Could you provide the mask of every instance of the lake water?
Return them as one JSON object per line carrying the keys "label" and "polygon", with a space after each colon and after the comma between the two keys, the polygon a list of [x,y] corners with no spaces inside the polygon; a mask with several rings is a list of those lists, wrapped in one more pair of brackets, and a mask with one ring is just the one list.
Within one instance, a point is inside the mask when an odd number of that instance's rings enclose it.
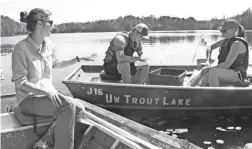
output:
{"label": "lake water", "polygon": [[[219,117],[211,119],[208,121],[204,120],[186,119],[189,121],[183,122],[174,120],[172,125],[165,120],[159,119],[146,120],[140,122],[156,129],[162,130],[169,134],[182,139],[187,139],[200,146],[206,148],[227,148],[243,146],[247,142],[252,142],[251,138],[251,128],[247,126],[247,123],[251,124],[250,116],[245,116],[243,117],[233,118]],[[199,45],[200,38],[204,38],[208,45],[213,43],[221,38],[221,35],[219,31],[211,30],[206,31],[186,31],[152,32],[150,34],[150,40],[144,40],[143,43],[144,57],[150,58],[149,63],[157,65],[159,64],[186,65],[195,64],[198,58],[205,58],[205,51],[206,47]],[[108,32],[104,33],[82,33],[60,34],[53,34],[50,38],[55,45],[60,59],[71,59],[78,55],[79,57],[84,56],[88,56],[93,53],[97,53],[98,56],[95,62],[86,62],[78,63],[65,69],[55,69],[53,75],[53,83],[57,89],[65,93],[69,94],[68,89],[61,82],[65,77],[75,69],[82,64],[102,64],[102,60],[104,56],[110,41],[118,33],[112,32]],[[3,69],[5,79],[1,84],[1,94],[14,93],[14,85],[11,81],[11,54],[6,55],[2,55],[1,60],[1,66]],[[12,37],[1,37],[1,44],[15,44],[27,36],[14,36]],[[250,46],[250,54],[252,50],[252,31],[246,32],[246,36]],[[178,133],[177,130],[173,130],[175,122],[177,123],[176,127],[183,127],[190,131],[183,133]],[[218,50],[215,50],[212,58],[216,58],[218,54]],[[195,53],[196,51],[196,55],[194,61],[192,61]],[[252,62],[252,56],[250,56],[250,65]],[[187,125],[178,125],[183,123]],[[207,137],[202,137],[203,135],[207,135]],[[219,140],[225,140],[223,142]]]}

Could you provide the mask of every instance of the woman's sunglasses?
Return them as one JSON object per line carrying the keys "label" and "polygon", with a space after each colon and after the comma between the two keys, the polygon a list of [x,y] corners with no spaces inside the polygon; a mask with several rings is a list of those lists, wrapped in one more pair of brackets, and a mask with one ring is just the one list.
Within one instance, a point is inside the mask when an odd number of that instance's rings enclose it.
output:
{"label": "woman's sunglasses", "polygon": [[45,23],[46,22],[47,22],[52,26],[53,25],[53,21],[51,20],[47,20],[39,19]]}
{"label": "woman's sunglasses", "polygon": [[220,32],[224,34],[225,33],[229,30],[233,29],[235,28],[229,28],[231,29],[220,30]]}
{"label": "woman's sunglasses", "polygon": [[220,30],[221,33],[226,33],[228,31],[226,30]]}
{"label": "woman's sunglasses", "polygon": [[53,21],[49,20],[48,21],[44,21],[44,22],[48,22],[51,26],[53,25]]}

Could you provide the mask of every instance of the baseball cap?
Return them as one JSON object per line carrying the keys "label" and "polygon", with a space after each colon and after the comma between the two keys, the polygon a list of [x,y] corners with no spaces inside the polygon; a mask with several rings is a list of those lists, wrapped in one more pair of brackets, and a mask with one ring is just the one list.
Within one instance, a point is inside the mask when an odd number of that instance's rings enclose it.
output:
{"label": "baseball cap", "polygon": [[139,32],[140,32],[140,33],[143,37],[145,39],[149,39],[148,35],[149,29],[147,25],[143,23],[141,23],[137,24],[134,28]]}
{"label": "baseball cap", "polygon": [[234,19],[227,19],[227,21],[226,19],[218,29],[221,30],[226,30],[238,27],[238,22]]}

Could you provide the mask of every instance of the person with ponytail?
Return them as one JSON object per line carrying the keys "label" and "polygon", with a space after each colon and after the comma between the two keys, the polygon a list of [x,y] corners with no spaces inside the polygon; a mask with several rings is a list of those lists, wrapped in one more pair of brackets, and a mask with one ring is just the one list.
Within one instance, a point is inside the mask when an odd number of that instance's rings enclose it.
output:
{"label": "person with ponytail", "polygon": [[243,82],[247,75],[248,62],[249,58],[248,44],[245,38],[244,29],[244,27],[238,23],[235,19],[228,19],[224,21],[222,25],[218,28],[222,34],[223,39],[220,40],[208,47],[206,55],[207,59],[211,58],[211,54],[213,49],[215,49],[219,47],[220,51],[219,55],[218,56],[218,62],[217,66],[210,67],[204,69],[206,70],[202,81],[201,86],[219,86],[221,81],[222,82],[235,83]]}
{"label": "person with ponytail", "polygon": [[[85,58],[85,57],[80,58],[78,57],[68,60],[59,60],[54,46],[47,37],[49,37],[51,33],[53,22],[51,18],[52,13],[46,9],[36,8],[31,10],[29,14],[26,12],[20,12],[20,21],[26,23],[26,28],[29,33],[26,38],[16,44],[12,53],[12,80],[15,84],[16,96],[18,103],[18,105],[22,113],[38,116],[47,116],[56,117],[56,126],[52,125],[50,130],[54,130],[55,141],[52,145],[54,149],[74,149],[74,129],[75,125],[81,118],[85,111],[84,106],[71,97],[66,96],[56,90],[53,85],[52,80],[52,68],[63,68],[84,60],[89,61],[94,59],[90,57]],[[34,148],[42,148],[46,139],[44,136],[34,145]]]}
{"label": "person with ponytail", "polygon": [[207,47],[206,56],[207,60],[211,60],[211,56],[212,50],[219,48],[220,52],[218,58],[218,62],[217,66],[210,66],[208,64],[200,70],[197,74],[192,76],[185,84],[185,86],[194,86],[198,85],[203,86],[210,86],[215,87],[220,86],[220,82],[229,83],[236,83],[243,82],[247,75],[248,62],[249,58],[248,44],[245,38],[244,27],[237,22],[236,20],[232,19],[228,19],[223,22],[223,24],[218,28],[222,34],[223,39],[222,39]]}

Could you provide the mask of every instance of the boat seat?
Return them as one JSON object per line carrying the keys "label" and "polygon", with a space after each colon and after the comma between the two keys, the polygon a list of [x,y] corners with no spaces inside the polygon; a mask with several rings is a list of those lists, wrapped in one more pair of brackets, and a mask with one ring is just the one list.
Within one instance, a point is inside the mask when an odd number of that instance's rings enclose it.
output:
{"label": "boat seat", "polygon": [[121,76],[117,75],[119,76],[114,76],[107,74],[103,69],[100,74],[101,79],[104,80],[113,80],[120,81],[121,80]]}
{"label": "boat seat", "polygon": [[40,116],[30,115],[22,113],[21,108],[20,110],[19,106],[15,106],[17,107],[13,107],[13,110],[14,114],[18,120],[19,120],[21,124],[25,126],[30,125],[34,125],[42,123],[50,122],[54,122],[55,121],[55,117]]}

